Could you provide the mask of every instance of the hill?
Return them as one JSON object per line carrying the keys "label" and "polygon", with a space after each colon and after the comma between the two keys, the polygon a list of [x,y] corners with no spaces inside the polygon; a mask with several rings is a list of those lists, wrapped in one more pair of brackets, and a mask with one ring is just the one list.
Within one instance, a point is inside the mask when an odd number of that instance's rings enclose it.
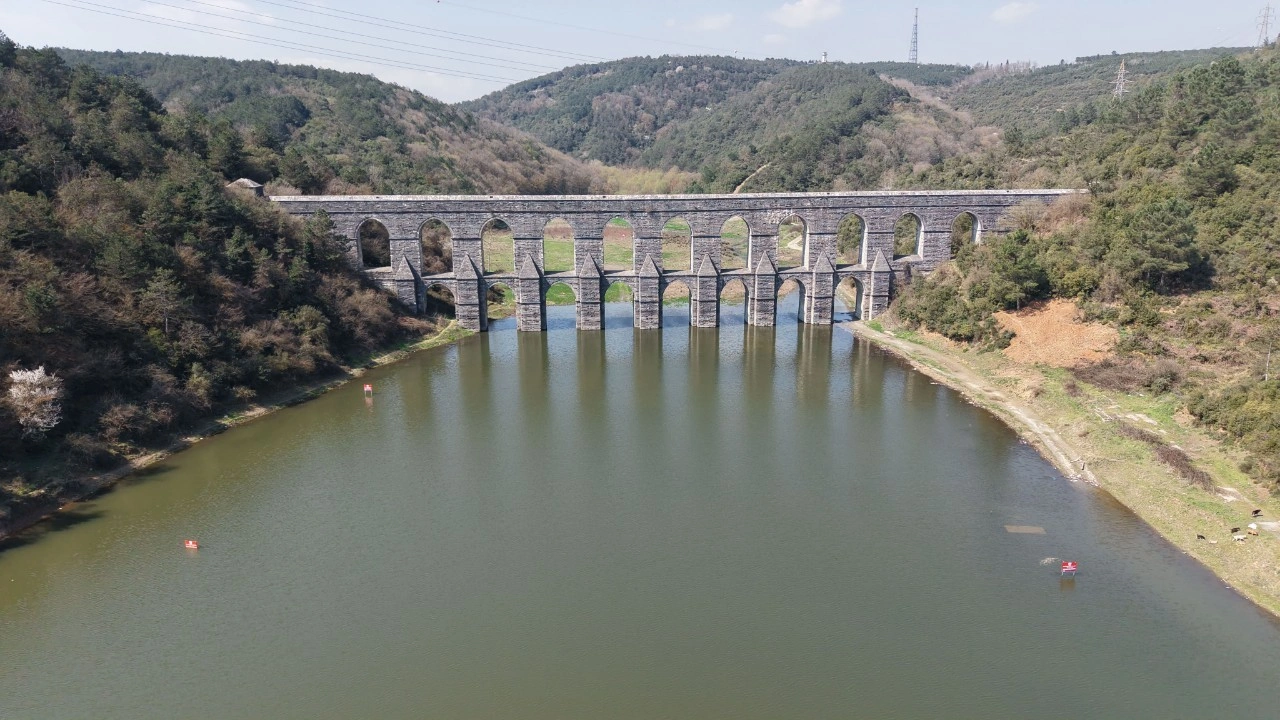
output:
{"label": "hill", "polygon": [[[1107,322],[1120,330],[1117,357],[1075,372],[1079,380],[1118,391],[1153,393],[1251,452],[1241,467],[1280,490],[1280,379],[1272,379],[1271,354],[1280,337],[1280,125],[1280,52],[1275,47],[1238,56],[1224,55],[1149,79],[1125,98],[1094,101],[1095,112],[1067,129],[1007,136],[1001,145],[947,159],[903,180],[919,188],[976,185],[1082,185],[1092,189],[1092,197],[1054,208],[1027,208],[1014,219],[1020,231],[986,245],[956,243],[954,262],[914,283],[894,304],[903,322],[988,347],[1005,345],[1010,337],[991,316],[1036,300],[1061,297],[1079,302],[1087,318]],[[1016,80],[1065,96],[1076,82],[1072,73],[1055,71]]]}
{"label": "hill", "polygon": [[1043,67],[1024,72],[1006,72],[1000,66],[980,68],[943,95],[949,102],[971,114],[977,123],[1021,130],[1035,134],[1067,129],[1097,115],[1099,102],[1109,99],[1120,63],[1124,63],[1133,90],[1137,90],[1182,70],[1204,64],[1224,55],[1235,55],[1246,51],[1241,48],[1213,48],[1197,50],[1102,55],[1076,58],[1074,62]]}
{"label": "hill", "polygon": [[58,54],[70,64],[84,64],[106,75],[133,78],[164,105],[171,115],[189,118],[190,132],[208,134],[214,139],[216,169],[228,177],[250,177],[284,194],[294,189],[307,193],[569,193],[596,190],[598,175],[583,164],[545,146],[525,134],[368,75],[269,62],[144,53],[98,52],[58,49]]}
{"label": "hill", "polygon": [[706,56],[665,56],[577,66],[511,86],[459,107],[527,131],[553,147],[577,157],[615,165],[662,170],[673,167],[702,174],[702,180],[691,190],[728,191],[765,165],[770,166],[749,187],[754,190],[827,188],[841,176],[849,187],[872,187],[881,172],[851,173],[832,169],[811,173],[781,167],[787,158],[796,158],[793,167],[811,164],[826,149],[836,154],[821,163],[844,166],[858,156],[857,142],[851,142],[865,124],[886,116],[909,97],[877,79],[878,74],[889,74],[925,86],[947,85],[969,74],[969,68],[901,63],[819,64],[782,60],[751,60]]}
{"label": "hill", "polygon": [[133,79],[103,75],[87,66],[70,66],[53,51],[17,47],[0,33],[0,385],[0,526],[13,505],[56,494],[59,487],[86,470],[105,468],[220,409],[334,370],[345,362],[428,325],[408,316],[347,266],[327,218],[295,221],[266,201],[225,190],[228,135],[219,126],[196,114],[173,115]]}

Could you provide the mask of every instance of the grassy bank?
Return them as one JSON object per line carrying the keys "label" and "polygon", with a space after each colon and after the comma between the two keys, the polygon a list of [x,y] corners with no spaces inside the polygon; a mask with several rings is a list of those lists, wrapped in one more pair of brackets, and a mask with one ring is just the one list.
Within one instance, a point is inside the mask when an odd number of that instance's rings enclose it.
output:
{"label": "grassy bank", "polygon": [[[1280,615],[1280,547],[1273,523],[1280,518],[1280,503],[1238,470],[1238,456],[1191,420],[1174,397],[1110,392],[1081,382],[1065,369],[1015,362],[999,352],[977,352],[937,336],[912,333],[872,323],[846,323],[845,328],[909,361],[916,369],[957,390],[1010,425],[1069,477],[1104,489],[1181,550],[1200,561],[1232,587],[1271,613]],[[1230,528],[1246,528],[1253,508],[1263,508],[1260,534],[1235,543]],[[1180,448],[1191,465],[1180,469],[1166,460]],[[1197,470],[1209,476],[1199,483],[1184,478]]]}
{"label": "grassy bank", "polygon": [[19,496],[17,507],[0,509],[0,541],[19,533],[78,500],[97,494],[127,476],[157,462],[202,440],[280,409],[305,402],[361,376],[371,369],[401,360],[415,352],[449,344],[471,333],[451,322],[437,333],[381,350],[356,360],[333,375],[231,408],[221,415],[206,421],[159,449],[149,449],[129,456],[124,464],[105,472],[61,477]]}

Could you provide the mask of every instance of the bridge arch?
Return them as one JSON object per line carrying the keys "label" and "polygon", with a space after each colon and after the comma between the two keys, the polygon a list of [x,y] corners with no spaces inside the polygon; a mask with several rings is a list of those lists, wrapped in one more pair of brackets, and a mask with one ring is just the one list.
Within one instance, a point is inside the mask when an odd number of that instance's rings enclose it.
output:
{"label": "bridge arch", "polygon": [[750,303],[750,290],[749,286],[742,277],[731,277],[720,289],[718,297],[719,305],[718,310],[720,317],[723,317],[726,304],[736,309],[741,307],[742,321],[745,325],[747,318],[747,308]]}
{"label": "bridge arch", "polygon": [[632,271],[635,267],[635,247],[636,233],[633,225],[627,218],[620,216],[613,216],[602,229],[604,264],[604,269],[608,271]]}
{"label": "bridge arch", "polygon": [[797,300],[794,310],[796,322],[799,322],[803,316],[804,308],[804,301],[807,294],[807,289],[803,279],[796,276],[789,276],[779,286],[776,293],[776,301],[779,309],[785,298],[795,296]]}
{"label": "bridge arch", "polygon": [[607,277],[605,280],[606,285],[605,292],[605,302],[616,302],[629,301],[633,298],[636,291],[632,280],[613,277]]}
{"label": "bridge arch", "polygon": [[689,284],[683,279],[674,279],[664,284],[662,288],[662,295],[661,299],[663,303],[682,304],[687,304],[691,297],[691,289]]}
{"label": "bridge arch", "polygon": [[[575,258],[577,254],[577,234],[570,221],[562,217],[553,217],[543,225],[542,248],[542,268],[544,273],[575,272]],[[517,263],[519,267],[519,257]]]}
{"label": "bridge arch", "polygon": [[836,258],[836,266],[867,264],[867,239],[868,233],[866,220],[857,212],[850,212],[843,217],[837,227]]}
{"label": "bridge arch", "polygon": [[951,240],[950,257],[954,258],[963,247],[970,245],[976,245],[981,243],[982,224],[980,219],[974,212],[966,210],[957,215],[951,226]]}
{"label": "bridge arch", "polygon": [[544,286],[542,293],[542,301],[548,305],[576,305],[578,293],[570,282],[563,280],[559,280]]}
{"label": "bridge arch", "polygon": [[843,306],[848,320],[854,320],[861,319],[864,288],[861,280],[855,276],[849,275],[840,280],[836,288],[836,299],[839,306]]}
{"label": "bridge arch", "polygon": [[720,235],[720,272],[750,268],[751,259],[750,255],[751,241],[750,223],[740,215],[735,215],[725,220],[721,226]]}
{"label": "bridge arch", "polygon": [[505,313],[508,306],[513,313],[517,298],[514,285],[510,281],[504,280],[486,281],[486,305],[491,306],[501,306]]}
{"label": "bridge arch", "polygon": [[693,246],[693,224],[684,217],[677,216],[669,219],[662,226],[661,237],[662,269],[666,271],[690,272],[694,271],[692,254]]}
{"label": "bridge arch", "polygon": [[421,274],[425,276],[453,272],[453,233],[449,225],[442,220],[433,217],[426,220],[419,226],[418,235],[420,244],[421,260]]}
{"label": "bridge arch", "polygon": [[807,267],[809,250],[809,232],[808,223],[798,214],[791,214],[780,221],[778,225],[775,261],[779,269],[795,267]]}
{"label": "bridge arch", "polygon": [[390,234],[385,224],[376,218],[371,217],[362,220],[357,229],[357,236],[361,267],[367,269],[383,268],[391,266]]}
{"label": "bridge arch", "polygon": [[514,232],[510,224],[501,217],[492,217],[484,223],[481,229],[481,253],[484,273],[515,273],[516,266]]}
{"label": "bridge arch", "polygon": [[424,289],[423,305],[424,311],[444,315],[451,318],[456,317],[456,295],[450,284],[446,282],[434,282],[426,285]]}
{"label": "bridge arch", "polygon": [[894,257],[898,258],[903,257],[922,256],[925,231],[924,223],[920,216],[914,212],[906,212],[899,217],[894,226]]}

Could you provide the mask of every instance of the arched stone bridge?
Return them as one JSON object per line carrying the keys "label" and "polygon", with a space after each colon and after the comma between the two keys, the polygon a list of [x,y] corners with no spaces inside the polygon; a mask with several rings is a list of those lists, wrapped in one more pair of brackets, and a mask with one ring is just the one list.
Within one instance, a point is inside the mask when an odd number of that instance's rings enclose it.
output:
{"label": "arched stone bridge", "polygon": [[[361,225],[374,219],[389,231],[391,267],[365,271],[404,302],[421,309],[427,287],[441,285],[454,295],[458,323],[471,330],[487,330],[487,290],[498,282],[514,289],[519,330],[546,330],[546,293],[553,284],[565,282],[575,293],[577,328],[602,328],[604,295],[611,284],[622,283],[631,288],[636,328],[661,328],[663,291],[677,280],[689,287],[691,325],[710,328],[719,325],[720,291],[737,278],[746,288],[746,323],[773,326],[777,293],[783,283],[794,278],[800,285],[802,322],[827,325],[833,321],[836,287],[847,278],[856,283],[857,313],[868,320],[886,309],[895,287],[916,271],[930,271],[950,257],[952,223],[965,212],[973,216],[974,240],[1009,231],[1008,210],[1025,203],[1047,204],[1081,190],[989,190],[985,191],[902,191],[660,196],[277,196],[270,198],[292,214],[306,217],[324,209],[347,241],[346,252],[354,266],[363,268],[359,238]],[[485,273],[481,234],[485,225],[498,218],[513,230],[515,273]],[[431,220],[443,222],[453,234],[453,271],[422,275],[421,229]],[[574,232],[573,271],[545,274],[543,239],[547,223],[558,217],[568,222]],[[631,269],[605,271],[604,228],[617,217],[628,221],[635,234]],[[666,222],[681,217],[691,225],[690,266],[663,267],[661,231]],[[746,268],[722,271],[720,234],[724,222],[736,215],[748,224]],[[780,223],[794,215],[804,220],[803,260],[797,267],[779,267],[776,238]],[[849,214],[862,218],[863,235],[855,263],[838,263],[837,228]],[[894,257],[894,226],[908,213],[918,219],[917,253]]]}

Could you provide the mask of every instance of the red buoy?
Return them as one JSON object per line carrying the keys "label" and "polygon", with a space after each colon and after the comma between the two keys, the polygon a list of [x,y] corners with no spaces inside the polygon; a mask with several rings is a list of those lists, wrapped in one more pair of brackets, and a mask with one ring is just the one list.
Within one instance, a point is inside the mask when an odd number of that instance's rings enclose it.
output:
{"label": "red buoy", "polygon": [[199,544],[196,540],[192,539],[188,539],[184,541],[184,548],[194,550],[199,548]]}

